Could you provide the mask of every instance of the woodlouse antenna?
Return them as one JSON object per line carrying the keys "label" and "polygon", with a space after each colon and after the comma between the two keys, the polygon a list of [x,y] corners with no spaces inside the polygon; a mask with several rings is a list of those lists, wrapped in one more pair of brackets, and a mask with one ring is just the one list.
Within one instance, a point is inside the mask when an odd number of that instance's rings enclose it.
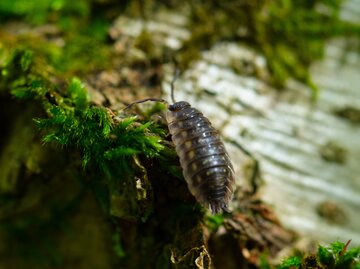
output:
{"label": "woodlouse antenna", "polygon": [[123,110],[126,110],[130,108],[135,104],[143,103],[148,101],[161,102],[167,104],[169,103],[165,100],[160,98],[145,98],[147,99],[138,100],[133,102],[126,106]]}
{"label": "woodlouse antenna", "polygon": [[177,68],[175,71],[174,76],[172,80],[170,86],[171,84],[171,98],[173,103],[176,103],[174,96],[174,88],[175,90],[174,84],[180,73],[180,70]]}

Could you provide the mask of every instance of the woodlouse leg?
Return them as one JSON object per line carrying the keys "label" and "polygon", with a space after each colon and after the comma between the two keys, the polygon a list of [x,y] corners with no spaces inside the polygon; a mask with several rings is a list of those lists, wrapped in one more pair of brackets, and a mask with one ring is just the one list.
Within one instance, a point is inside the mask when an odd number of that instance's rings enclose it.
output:
{"label": "woodlouse leg", "polygon": [[232,212],[228,209],[227,205],[224,205],[222,208],[223,211],[229,214]]}
{"label": "woodlouse leg", "polygon": [[106,107],[106,109],[112,117],[116,117],[116,115],[110,108]]}
{"label": "woodlouse leg", "polygon": [[134,105],[137,104],[147,102],[147,101],[160,102],[167,104],[169,103],[165,100],[160,98],[144,98],[146,99],[138,100],[137,100],[127,105],[123,110],[124,111],[130,108]]}
{"label": "woodlouse leg", "polygon": [[210,204],[210,209],[212,213],[212,215],[218,214],[221,213],[225,206],[222,205],[218,203],[213,202],[211,203]]}

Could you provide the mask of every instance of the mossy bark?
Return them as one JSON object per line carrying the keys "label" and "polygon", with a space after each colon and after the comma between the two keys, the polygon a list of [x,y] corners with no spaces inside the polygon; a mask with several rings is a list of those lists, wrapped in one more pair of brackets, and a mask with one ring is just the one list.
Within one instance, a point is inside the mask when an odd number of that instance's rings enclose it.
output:
{"label": "mossy bark", "polygon": [[[146,112],[137,108],[125,113],[122,108],[136,99],[161,96],[165,70],[177,58],[180,69],[185,69],[201,56],[201,50],[210,48],[215,42],[226,40],[244,40],[264,53],[269,62],[270,74],[262,76],[251,63],[236,63],[228,68],[239,72],[249,72],[274,85],[283,86],[287,77],[292,76],[312,86],[306,69],[313,55],[321,55],[323,42],[305,38],[311,29],[301,28],[301,23],[287,24],[291,31],[287,33],[281,26],[290,11],[309,11],[315,25],[332,16],[319,16],[308,7],[298,7],[284,0],[283,5],[271,5],[271,1],[256,1],[252,5],[239,0],[227,5],[221,1],[190,3],[183,10],[174,3],[127,1],[118,11],[123,15],[108,29],[108,18],[114,19],[114,2],[93,1],[93,5],[82,2],[79,7],[67,4],[38,11],[45,13],[38,18],[57,25],[40,28],[9,24],[0,29],[0,65],[1,69],[0,92],[0,123],[4,131],[1,135],[0,172],[0,268],[212,268],[257,268],[263,252],[272,257],[293,240],[293,234],[283,229],[270,209],[251,194],[239,190],[235,196],[240,201],[232,213],[213,217],[195,201],[188,190],[164,123],[153,116],[163,108],[156,106]],[[311,51],[294,47],[294,43],[315,45]],[[167,29],[170,16],[160,17],[163,8],[176,19]],[[1,11],[9,16],[22,15],[10,9]],[[98,8],[100,16],[92,21],[91,11]],[[300,32],[296,36],[302,42],[293,41],[291,30]],[[186,15],[176,17],[180,9]],[[67,15],[63,17],[56,10],[64,11]],[[157,15],[164,20],[154,23]],[[269,19],[277,22],[274,29]],[[26,100],[17,102],[13,96]],[[150,9],[139,8],[139,3]],[[5,2],[12,8],[11,0]],[[130,118],[131,113],[136,114],[136,118]],[[324,31],[325,37],[332,34]],[[28,13],[35,7],[30,5]],[[108,32],[111,41],[106,39]]]}

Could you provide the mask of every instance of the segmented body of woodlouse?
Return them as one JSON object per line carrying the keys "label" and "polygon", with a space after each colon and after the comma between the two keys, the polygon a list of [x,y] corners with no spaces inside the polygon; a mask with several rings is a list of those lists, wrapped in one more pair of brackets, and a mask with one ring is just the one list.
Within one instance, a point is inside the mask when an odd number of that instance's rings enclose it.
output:
{"label": "segmented body of woodlouse", "polygon": [[141,103],[147,101],[158,101],[168,104],[168,110],[166,114],[166,119],[171,136],[183,170],[183,174],[188,186],[190,192],[195,196],[196,200],[207,208],[210,208],[213,214],[216,214],[226,210],[233,194],[234,174],[233,168],[228,154],[223,143],[220,138],[218,133],[212,126],[210,122],[200,111],[193,107],[187,102],[183,101],[175,102],[173,93],[174,89],[173,85],[175,78],[171,84],[171,96],[174,104],[169,105],[166,100],[155,98],[149,98],[133,102],[128,107],[136,103]]}
{"label": "segmented body of woodlouse", "polygon": [[233,192],[232,188],[234,181],[234,174],[231,162],[224,145],[217,132],[212,126],[209,120],[198,110],[192,107],[187,102],[181,101],[168,106],[168,110],[166,114],[166,118],[171,136],[177,152],[186,182],[190,191],[200,203],[211,210],[213,214],[219,213],[224,209],[226,209]]}

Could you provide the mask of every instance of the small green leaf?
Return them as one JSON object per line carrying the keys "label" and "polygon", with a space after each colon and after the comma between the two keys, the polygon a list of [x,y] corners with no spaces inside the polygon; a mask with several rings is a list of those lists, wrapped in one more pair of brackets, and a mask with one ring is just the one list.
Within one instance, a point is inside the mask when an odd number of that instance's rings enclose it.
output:
{"label": "small green leaf", "polygon": [[11,90],[11,94],[16,97],[20,99],[33,99],[36,95],[26,87],[19,87]]}
{"label": "small green leaf", "polygon": [[113,236],[112,238],[113,242],[113,247],[115,254],[119,257],[123,257],[125,256],[125,252],[123,248],[121,243],[120,232],[118,231],[116,231]]}
{"label": "small green leaf", "polygon": [[123,146],[120,146],[109,150],[104,153],[104,157],[107,159],[116,159],[121,158],[127,156],[131,156],[131,155],[139,153],[139,150],[134,149]]}
{"label": "small green leaf", "polygon": [[224,220],[224,217],[221,215],[207,215],[205,223],[208,228],[212,231],[214,231],[218,229],[222,224]]}
{"label": "small green leaf", "polygon": [[336,257],[338,257],[343,250],[345,246],[345,244],[341,242],[337,241],[336,241],[332,243],[331,242],[330,248]]}
{"label": "small green leaf", "polygon": [[318,255],[320,263],[324,265],[329,266],[333,264],[334,264],[334,257],[332,253],[328,250],[328,248],[321,246],[319,246],[318,251]]}
{"label": "small green leaf", "polygon": [[34,53],[30,50],[26,49],[27,50],[24,50],[20,61],[21,67],[24,72],[28,71],[32,63],[33,59],[33,57]]}
{"label": "small green leaf", "polygon": [[280,269],[291,269],[300,268],[302,261],[301,257],[295,256],[291,257],[290,257],[283,261],[277,268]]}
{"label": "small green leaf", "polygon": [[83,84],[78,78],[74,77],[75,78],[72,78],[71,82],[68,88],[69,93],[72,100],[75,105],[75,107],[80,109],[84,109],[88,106],[89,98],[88,93]]}

